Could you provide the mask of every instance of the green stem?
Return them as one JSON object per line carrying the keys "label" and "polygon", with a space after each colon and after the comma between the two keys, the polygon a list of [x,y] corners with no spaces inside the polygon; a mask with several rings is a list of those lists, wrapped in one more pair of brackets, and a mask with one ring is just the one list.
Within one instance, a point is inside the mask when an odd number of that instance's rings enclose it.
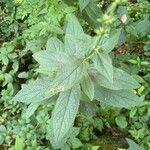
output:
{"label": "green stem", "polygon": [[90,59],[95,53],[96,52],[97,54],[97,48],[101,38],[101,36],[98,36],[96,40],[95,39],[95,44],[94,45],[91,49],[90,51],[91,51],[89,54],[83,61],[84,62]]}

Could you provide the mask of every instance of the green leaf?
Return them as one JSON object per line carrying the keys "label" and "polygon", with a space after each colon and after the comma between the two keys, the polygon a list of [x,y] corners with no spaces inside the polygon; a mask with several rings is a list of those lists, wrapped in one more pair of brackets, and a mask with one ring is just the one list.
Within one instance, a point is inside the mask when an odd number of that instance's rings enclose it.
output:
{"label": "green leaf", "polygon": [[79,86],[76,86],[71,89],[67,91],[61,93],[56,103],[54,110],[52,114],[51,123],[51,130],[53,133],[53,137],[52,135],[51,140],[54,142],[52,143],[54,147],[60,148],[63,143],[62,144],[62,140],[64,143],[64,138],[72,126],[78,110],[79,104],[80,94],[80,90]]}
{"label": "green leaf", "polygon": [[6,130],[5,126],[4,125],[0,125],[0,145],[2,145],[5,140],[5,135],[7,131]]}
{"label": "green leaf", "polygon": [[76,149],[82,146],[82,145],[81,141],[77,138],[71,138],[70,137],[69,142],[71,142],[72,148],[75,149]]}
{"label": "green leaf", "polygon": [[129,145],[129,150],[144,150],[144,149],[136,144],[133,140],[126,138],[127,141]]}
{"label": "green leaf", "polygon": [[5,140],[5,136],[4,135],[0,133],[0,145],[2,145]]}
{"label": "green leaf", "polygon": [[111,82],[113,81],[113,70],[112,61],[109,55],[104,53],[97,53],[93,58],[94,65],[95,67],[98,71],[100,73],[103,75]]}
{"label": "green leaf", "polygon": [[1,59],[3,63],[3,64],[7,66],[9,62],[9,60],[7,56],[6,55],[2,55],[1,58]]}
{"label": "green leaf", "polygon": [[144,36],[147,34],[148,34],[149,29],[150,27],[150,23],[149,18],[145,18],[143,19],[142,19],[135,23],[135,27],[136,31],[139,35]]}
{"label": "green leaf", "polygon": [[63,52],[59,51],[54,51],[56,52],[47,51],[47,50],[45,51],[40,51],[34,54],[33,56],[36,61],[41,65],[41,67],[52,69],[56,69],[61,68],[66,65],[67,61],[69,58],[67,54]]}
{"label": "green leaf", "polygon": [[97,150],[101,147],[99,146],[93,146],[92,145],[91,150]]}
{"label": "green leaf", "polygon": [[99,24],[98,20],[103,14],[100,8],[92,1],[87,5],[87,7],[85,9],[85,14],[84,12],[83,16],[88,23],[94,28],[98,28],[100,26],[100,22]]}
{"label": "green leaf", "polygon": [[42,48],[45,43],[42,39],[38,39],[40,40],[35,40],[27,41],[26,46],[24,50],[26,52],[30,50],[31,52],[32,50],[32,54],[33,53],[40,51],[41,51]]}
{"label": "green leaf", "polygon": [[31,103],[28,107],[25,112],[25,116],[26,120],[30,118],[32,116],[39,106],[39,104],[37,103]]}
{"label": "green leaf", "polygon": [[120,28],[117,32],[116,30],[114,34],[113,32],[112,35],[110,37],[106,38],[107,37],[103,38],[102,39],[99,44],[100,48],[105,52],[108,53],[112,51],[117,45],[118,44],[121,33],[121,32]]}
{"label": "green leaf", "polygon": [[63,52],[64,50],[64,45],[59,39],[55,37],[52,37],[48,39],[46,46],[46,50],[52,52],[60,51]]}
{"label": "green leaf", "polygon": [[89,102],[81,101],[79,109],[79,111],[85,115],[86,116],[88,116],[93,117],[96,113],[96,104],[92,103],[94,102]]}
{"label": "green leaf", "polygon": [[102,86],[109,89],[118,90],[122,89],[126,90],[130,90],[138,88],[140,86],[136,80],[131,76],[127,73],[120,69],[114,68],[113,80],[112,84],[104,75],[102,75],[99,73],[92,74],[94,75],[94,81],[101,86]]}
{"label": "green leaf", "polygon": [[51,85],[52,82],[50,78],[44,78],[46,79],[41,79],[34,81],[32,81],[28,84],[23,86],[23,88],[17,93],[13,99],[14,100],[21,102],[29,103],[34,102],[40,102],[45,100],[49,97],[45,97],[45,93],[47,90],[48,89],[52,86]]}
{"label": "green leaf", "polygon": [[115,120],[117,125],[121,128],[126,128],[128,124],[125,117],[122,115],[118,115],[120,116],[117,116]]}
{"label": "green leaf", "polygon": [[80,10],[82,13],[83,9],[85,9],[85,7],[89,4],[90,0],[79,0]]}
{"label": "green leaf", "polygon": [[88,35],[84,34],[84,32],[80,24],[75,16],[72,16],[69,20],[67,25],[65,37],[65,50],[67,53],[68,54],[72,56],[76,56],[78,58],[83,58],[88,50],[90,50],[93,45],[93,42],[94,38],[93,38]]}
{"label": "green leaf", "polygon": [[68,34],[66,34],[65,39],[65,49],[67,52],[67,54],[76,56],[78,58],[84,58],[87,52],[92,49],[94,42],[94,38],[91,37],[85,34],[81,34],[80,36],[76,36]]}
{"label": "green leaf", "polygon": [[123,108],[129,108],[135,106],[142,105],[143,103],[141,99],[136,95],[132,92],[127,90],[112,90],[101,87],[98,85],[96,85],[95,90],[95,99],[105,104],[116,107]]}
{"label": "green leaf", "polygon": [[81,25],[80,24],[77,18],[73,15],[69,18],[68,22],[65,34],[70,35],[77,36],[78,37],[82,35],[83,33],[84,35],[84,32]]}
{"label": "green leaf", "polygon": [[69,144],[66,144],[62,146],[61,149],[62,150],[71,150],[69,146],[67,145]]}
{"label": "green leaf", "polygon": [[91,99],[89,100],[93,100],[94,96],[94,86],[93,82],[88,74],[88,72],[84,77],[81,83],[82,91]]}
{"label": "green leaf", "polygon": [[52,95],[57,93],[60,92],[67,90],[71,88],[76,84],[78,84],[81,80],[84,74],[85,74],[86,68],[85,64],[81,63],[83,62],[79,60],[77,60],[73,63],[71,63],[62,68],[52,83],[52,85],[51,89],[48,89],[47,94],[47,95],[51,95],[52,93]]}
{"label": "green leaf", "polygon": [[24,143],[22,139],[17,136],[15,143],[15,150],[24,150]]}

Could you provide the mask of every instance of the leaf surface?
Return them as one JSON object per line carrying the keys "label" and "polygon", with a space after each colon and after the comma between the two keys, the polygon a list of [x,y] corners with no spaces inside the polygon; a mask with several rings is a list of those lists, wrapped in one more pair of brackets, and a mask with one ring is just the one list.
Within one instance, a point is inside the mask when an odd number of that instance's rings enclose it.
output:
{"label": "leaf surface", "polygon": [[79,104],[80,94],[80,90],[79,86],[75,86],[75,87],[67,91],[61,93],[56,103],[54,110],[52,114],[52,119],[51,117],[52,122],[51,129],[52,127],[53,136],[55,137],[51,137],[54,144],[59,147],[59,146],[63,144],[61,143],[64,139],[69,130],[72,126],[78,110]]}
{"label": "leaf surface", "polygon": [[90,37],[90,36],[85,34],[79,22],[76,17],[72,16],[70,20],[68,22],[66,30],[65,39],[65,50],[67,53],[68,54],[72,56],[73,55],[77,57],[78,58],[83,58],[88,51],[93,45],[94,38]]}
{"label": "leaf surface", "polygon": [[143,148],[136,144],[133,140],[126,138],[127,141],[129,145],[129,150],[145,150]]}
{"label": "leaf surface", "polygon": [[85,9],[85,7],[89,4],[90,0],[79,0],[80,10],[82,13],[83,9]]}
{"label": "leaf surface", "polygon": [[83,60],[77,60],[73,63],[71,63],[64,67],[63,67],[57,75],[55,79],[53,80],[51,89],[47,89],[49,90],[46,92],[47,97],[49,97],[49,95],[53,95],[58,93],[59,92],[65,91],[72,88],[75,84],[79,84],[82,78],[86,71],[86,65],[81,61]]}
{"label": "leaf surface", "polygon": [[106,53],[108,53],[112,51],[117,45],[118,44],[121,33],[121,32],[120,28],[119,30],[112,34],[110,37],[106,38],[102,38],[102,39],[99,44],[100,48]]}
{"label": "leaf surface", "polygon": [[101,102],[111,106],[122,108],[129,108],[135,106],[142,105],[143,103],[141,99],[136,95],[132,92],[127,90],[112,90],[101,87],[96,85],[95,92],[95,99]]}
{"label": "leaf surface", "polygon": [[52,82],[50,78],[44,78],[46,79],[41,79],[34,81],[32,81],[28,84],[23,86],[23,88],[17,93],[13,99],[14,100],[21,102],[29,103],[34,102],[39,102],[43,101],[47,99],[45,96],[45,91],[46,93],[47,89],[51,87],[51,84]]}
{"label": "leaf surface", "polygon": [[109,55],[104,53],[97,53],[93,58],[94,65],[95,67],[98,71],[100,73],[103,75],[111,82],[113,81],[113,70],[112,61]]}
{"label": "leaf surface", "polygon": [[81,83],[82,91],[91,99],[89,100],[93,100],[94,96],[94,86],[93,82],[88,74],[88,72],[84,77]]}
{"label": "leaf surface", "polygon": [[31,103],[26,110],[25,115],[26,120],[30,118],[32,116],[39,106],[39,104],[37,103]]}
{"label": "leaf surface", "polygon": [[66,65],[67,62],[68,64],[67,60],[69,60],[69,58],[67,54],[63,52],[59,51],[54,51],[56,52],[47,51],[48,50],[44,51],[40,51],[34,54],[33,56],[36,61],[41,65],[41,67],[52,69],[56,69],[55,68],[57,69],[62,67]]}
{"label": "leaf surface", "polygon": [[54,52],[59,51],[63,52],[64,50],[64,45],[59,39],[55,37],[52,37],[48,39],[46,46],[46,50],[49,51]]}
{"label": "leaf surface", "polygon": [[95,82],[101,86],[102,86],[109,89],[118,90],[122,89],[126,90],[130,90],[138,88],[140,85],[138,83],[132,76],[120,69],[114,68],[113,81],[112,83],[103,75],[97,72],[93,75],[94,77]]}

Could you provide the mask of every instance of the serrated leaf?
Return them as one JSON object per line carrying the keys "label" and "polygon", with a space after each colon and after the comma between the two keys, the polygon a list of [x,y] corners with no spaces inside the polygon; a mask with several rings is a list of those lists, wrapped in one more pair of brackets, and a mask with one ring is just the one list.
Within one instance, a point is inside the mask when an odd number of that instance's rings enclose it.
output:
{"label": "serrated leaf", "polygon": [[79,22],[75,16],[72,16],[70,20],[68,22],[66,30],[65,39],[65,50],[67,53],[68,54],[72,56],[73,55],[77,57],[78,58],[83,58],[88,51],[93,45],[94,38],[93,38],[88,35],[84,34],[84,32]]}
{"label": "serrated leaf", "polygon": [[52,52],[60,51],[63,52],[64,50],[64,45],[59,39],[55,37],[52,37],[48,39],[46,46],[46,50]]}
{"label": "serrated leaf", "polygon": [[114,68],[113,80],[112,84],[104,75],[100,75],[102,74],[96,72],[94,75],[93,73],[95,82],[101,86],[102,86],[109,89],[118,90],[122,89],[126,90],[130,90],[138,88],[140,85],[138,83],[132,76],[120,69]]}
{"label": "serrated leaf", "polygon": [[117,116],[115,120],[117,125],[121,128],[126,128],[128,124],[125,117],[121,115],[120,115],[118,116]]}
{"label": "serrated leaf", "polygon": [[39,104],[37,103],[31,103],[28,107],[25,112],[25,116],[26,120],[30,118],[32,116],[39,106]]}
{"label": "serrated leaf", "polygon": [[54,145],[52,146],[59,148],[62,144],[62,140],[64,143],[64,138],[72,126],[76,115],[78,110],[79,104],[80,94],[80,90],[79,86],[75,86],[75,87],[67,91],[61,93],[56,103],[54,110],[52,114],[52,116],[51,121],[52,119],[51,128],[53,129],[51,129],[54,134],[53,133],[53,137],[51,137],[51,141],[52,140]]}
{"label": "serrated leaf", "polygon": [[47,51],[47,50],[45,51],[40,51],[34,54],[33,56],[36,61],[41,65],[41,67],[52,69],[56,69],[61,68],[66,65],[67,61],[68,59],[69,61],[69,58],[67,54],[63,52],[59,51],[54,51],[56,52]]}
{"label": "serrated leaf", "polygon": [[91,49],[92,49],[94,41],[94,38],[91,37],[85,34],[81,34],[80,36],[76,36],[68,34],[66,34],[65,39],[65,51],[67,51],[67,54],[76,56],[78,58],[84,58],[86,53]]}
{"label": "serrated leaf", "polygon": [[108,105],[121,108],[129,108],[135,106],[142,105],[143,103],[141,99],[136,95],[132,92],[127,90],[112,90],[101,87],[98,85],[96,85],[95,90],[95,99],[107,105]]}
{"label": "serrated leaf", "polygon": [[93,82],[88,74],[88,72],[83,78],[82,82],[81,83],[82,91],[91,99],[89,100],[93,100],[94,96],[94,86]]}
{"label": "serrated leaf", "polygon": [[120,29],[118,30],[114,33],[112,33],[112,35],[110,37],[106,38],[107,37],[103,38],[102,39],[99,44],[100,48],[105,52],[108,53],[112,51],[117,45],[118,44],[121,33],[121,30]]}
{"label": "serrated leaf", "polygon": [[143,148],[136,144],[133,140],[126,138],[127,141],[129,145],[129,150],[145,150]]}
{"label": "serrated leaf", "polygon": [[90,0],[79,0],[80,10],[82,13],[83,9],[85,9],[85,7],[89,4]]}
{"label": "serrated leaf", "polygon": [[85,74],[86,68],[85,64],[82,63],[82,60],[77,60],[73,63],[71,63],[64,67],[62,69],[57,75],[53,82],[52,81],[52,85],[51,89],[50,89],[45,93],[48,95],[49,95],[63,91],[67,90],[71,88],[76,84],[78,84],[81,80],[84,74]]}
{"label": "serrated leaf", "polygon": [[81,25],[80,24],[77,18],[73,15],[69,18],[68,22],[65,34],[76,36],[80,36],[80,35],[84,34],[84,32]]}
{"label": "serrated leaf", "polygon": [[24,86],[23,87],[15,96],[13,99],[14,100],[21,102],[29,103],[34,102],[40,102],[46,100],[48,97],[46,99],[45,95],[45,91],[46,93],[47,89],[51,87],[51,84],[52,82],[50,78],[45,78],[47,79],[41,79],[34,81],[32,81],[28,84]]}
{"label": "serrated leaf", "polygon": [[100,73],[103,75],[111,82],[113,81],[113,70],[112,61],[109,55],[104,53],[97,53],[93,58],[94,65],[95,67],[98,71]]}

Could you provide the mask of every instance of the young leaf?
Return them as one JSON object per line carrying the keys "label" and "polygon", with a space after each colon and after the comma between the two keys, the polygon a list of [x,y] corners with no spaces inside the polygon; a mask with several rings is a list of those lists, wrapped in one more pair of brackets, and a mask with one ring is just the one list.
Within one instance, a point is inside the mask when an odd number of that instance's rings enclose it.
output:
{"label": "young leaf", "polygon": [[62,145],[62,140],[63,142],[64,138],[68,132],[69,130],[72,126],[78,110],[79,104],[80,94],[80,90],[79,86],[76,86],[71,89],[67,91],[61,93],[56,103],[54,110],[52,114],[52,116],[51,121],[52,119],[51,128],[53,129],[51,129],[54,134],[52,135],[54,136],[50,138],[52,139],[54,146],[60,147],[58,146]]}
{"label": "young leaf", "polygon": [[106,53],[108,53],[112,51],[117,45],[119,41],[119,38],[121,34],[121,30],[120,29],[114,33],[112,33],[114,34],[107,38],[102,38],[102,39],[99,44],[100,48],[102,48],[102,50]]}
{"label": "young leaf", "polygon": [[93,57],[93,60],[95,68],[100,72],[98,73],[101,73],[103,75],[111,82],[113,81],[113,70],[112,61],[109,55],[104,53],[99,53],[95,54],[95,57]]}
{"label": "young leaf", "polygon": [[88,74],[88,72],[84,77],[81,83],[82,91],[91,99],[89,100],[93,100],[94,96],[94,86],[93,82]]}
{"label": "young leaf", "polygon": [[135,106],[142,105],[143,103],[141,99],[132,92],[127,90],[112,90],[101,87],[98,85],[96,85],[95,88],[95,99],[103,103],[111,106],[125,108],[129,108]]}
{"label": "young leaf", "polygon": [[51,85],[52,82],[50,78],[44,78],[46,79],[41,79],[34,81],[32,81],[28,84],[24,86],[23,87],[15,96],[13,99],[14,100],[21,102],[29,103],[34,102],[40,102],[45,100],[49,97],[45,97],[45,93],[47,90],[48,89],[52,86]]}
{"label": "young leaf", "polygon": [[80,10],[82,13],[83,9],[85,9],[85,7],[89,4],[90,0],[79,0]]}
{"label": "young leaf", "polygon": [[118,115],[120,116],[117,116],[115,120],[117,125],[121,128],[126,128],[128,124],[125,117],[122,115]]}
{"label": "young leaf", "polygon": [[46,46],[46,50],[51,52],[55,52],[58,51],[63,52],[64,50],[64,45],[59,39],[55,37],[52,37],[48,39]]}
{"label": "young leaf", "polygon": [[129,145],[129,150],[145,150],[143,148],[136,144],[133,140],[126,138],[127,141]]}
{"label": "young leaf", "polygon": [[26,110],[25,115],[26,120],[30,118],[32,116],[39,106],[39,104],[37,103],[31,103]]}

